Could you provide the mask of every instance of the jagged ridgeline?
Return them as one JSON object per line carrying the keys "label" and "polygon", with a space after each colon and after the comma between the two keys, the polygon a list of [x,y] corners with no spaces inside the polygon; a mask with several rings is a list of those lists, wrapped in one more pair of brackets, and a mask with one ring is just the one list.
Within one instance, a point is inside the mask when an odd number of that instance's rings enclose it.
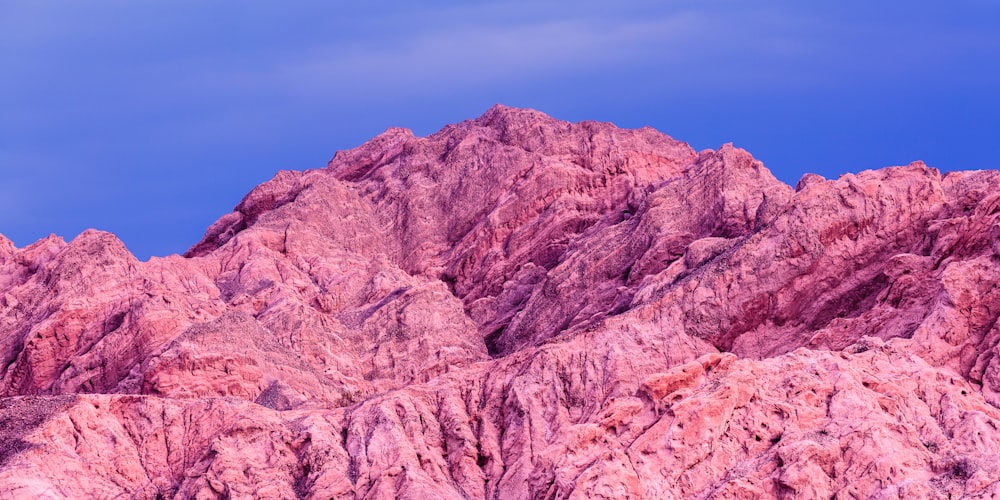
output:
{"label": "jagged ridgeline", "polygon": [[186,254],[138,262],[112,234],[88,230],[68,243],[54,236],[21,249],[0,237],[0,498],[565,498],[950,498],[1000,496],[1000,326],[1000,174],[992,171],[941,173],[920,163],[843,176],[835,181],[807,175],[794,189],[780,182],[747,152],[729,145],[700,152],[653,129],[626,130],[598,122],[567,123],[535,111],[496,106],[477,119],[448,126],[426,138],[393,128],[354,150],[338,152],[325,169],[280,172],[216,222]]}

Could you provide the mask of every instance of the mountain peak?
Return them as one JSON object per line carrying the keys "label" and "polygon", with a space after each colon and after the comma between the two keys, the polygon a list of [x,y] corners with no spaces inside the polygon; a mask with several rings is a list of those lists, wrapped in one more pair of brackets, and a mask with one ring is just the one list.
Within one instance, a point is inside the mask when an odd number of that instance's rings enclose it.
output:
{"label": "mountain peak", "polygon": [[554,121],[556,120],[544,113],[530,108],[522,108],[512,107],[501,104],[495,104],[474,121],[485,126],[489,126],[493,124],[524,123],[547,121]]}
{"label": "mountain peak", "polygon": [[943,178],[921,164],[862,172],[831,180],[806,175],[793,192],[747,152],[730,144],[700,152],[651,128],[622,129],[608,123],[560,121],[537,111],[496,105],[478,118],[451,125],[425,138],[394,127],[352,150],[338,152],[325,169],[279,172],[212,225],[187,255],[137,262],[112,234],[88,230],[67,244],[55,236],[21,249],[0,237],[0,497],[219,497],[515,498],[592,496],[609,491],[620,497],[881,497],[1000,496],[1000,359],[999,172],[968,172]]}

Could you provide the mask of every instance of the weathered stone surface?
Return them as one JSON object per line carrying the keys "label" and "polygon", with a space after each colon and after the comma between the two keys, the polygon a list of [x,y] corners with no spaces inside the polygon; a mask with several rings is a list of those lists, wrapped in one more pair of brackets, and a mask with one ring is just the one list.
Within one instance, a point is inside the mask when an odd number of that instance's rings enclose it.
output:
{"label": "weathered stone surface", "polygon": [[20,249],[0,236],[0,498],[139,498],[525,498],[992,497],[1000,493],[1000,174],[992,171],[941,173],[920,163],[847,175],[833,181],[807,174],[794,189],[778,181],[748,153],[732,146],[699,152],[651,129],[625,130],[597,122],[565,123],[533,111],[496,106],[478,119],[449,126],[423,139],[393,128],[355,150],[339,152],[325,169],[282,173],[255,189],[184,255],[138,262],[112,234],[88,230],[68,243],[54,236]]}

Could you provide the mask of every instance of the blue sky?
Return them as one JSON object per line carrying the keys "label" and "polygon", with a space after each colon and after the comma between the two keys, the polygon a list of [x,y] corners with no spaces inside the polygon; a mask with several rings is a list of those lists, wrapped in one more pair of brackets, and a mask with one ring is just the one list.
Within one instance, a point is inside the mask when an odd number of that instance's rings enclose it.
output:
{"label": "blue sky", "polygon": [[246,0],[0,0],[0,231],[21,247],[52,232],[70,239],[88,226],[115,232],[139,258],[181,252],[199,239],[206,227],[279,169],[321,168],[337,150],[356,146],[390,126],[405,126],[424,136],[449,123],[476,117],[494,103],[535,108],[561,119],[609,121],[623,127],[652,126],[701,150],[730,142],[749,150],[783,180],[792,184],[806,171],[828,176],[920,160],[944,170],[1000,168],[997,146],[1000,129],[1000,0],[953,0],[948,2],[689,0],[430,2],[369,1],[363,4],[310,0],[282,2]]}

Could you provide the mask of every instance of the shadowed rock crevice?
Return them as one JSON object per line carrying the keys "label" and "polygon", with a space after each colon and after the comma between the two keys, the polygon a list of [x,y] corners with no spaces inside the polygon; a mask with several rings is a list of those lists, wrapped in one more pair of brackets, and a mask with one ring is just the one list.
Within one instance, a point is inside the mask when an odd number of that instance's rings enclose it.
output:
{"label": "shadowed rock crevice", "polygon": [[71,395],[65,395],[56,397],[41,397],[29,396],[0,398],[0,467],[5,466],[19,454],[45,444],[36,440],[30,440],[29,435],[37,428],[53,417],[58,415],[75,401],[75,397]]}

